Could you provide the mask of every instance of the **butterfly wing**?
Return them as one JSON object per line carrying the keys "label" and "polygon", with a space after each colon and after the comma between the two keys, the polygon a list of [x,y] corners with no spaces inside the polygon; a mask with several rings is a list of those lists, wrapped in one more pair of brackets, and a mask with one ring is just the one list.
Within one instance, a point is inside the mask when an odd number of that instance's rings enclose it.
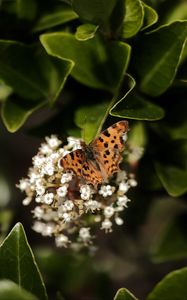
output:
{"label": "butterfly wing", "polygon": [[78,149],[74,151],[73,151],[66,155],[61,159],[60,160],[60,165],[66,170],[70,170],[74,172],[77,176],[81,176],[82,174],[82,168],[86,160],[85,153],[82,149]]}
{"label": "butterfly wing", "polygon": [[125,147],[124,142],[122,136],[126,133],[128,132],[128,122],[126,121],[121,121],[114,124],[110,127],[102,132],[89,146],[93,148],[94,155],[99,164],[104,181],[105,180],[106,180],[114,173],[119,171],[119,163],[121,162],[122,158],[121,151],[122,153]]}
{"label": "butterfly wing", "polygon": [[[96,186],[103,181],[103,179],[98,168],[97,169],[97,165],[94,161],[88,160],[87,161],[86,154],[86,153],[84,149],[80,149],[73,151],[63,157],[60,161],[60,165],[66,170],[70,170],[74,172],[78,177],[85,179],[86,183],[90,183]],[[87,147],[83,145],[85,149]]]}
{"label": "butterfly wing", "polygon": [[99,184],[103,182],[103,178],[101,173],[100,168],[97,167],[97,163],[95,161],[87,160],[89,161],[85,162],[82,168],[82,172],[81,174],[83,178],[84,178],[87,183],[90,183],[96,187]]}

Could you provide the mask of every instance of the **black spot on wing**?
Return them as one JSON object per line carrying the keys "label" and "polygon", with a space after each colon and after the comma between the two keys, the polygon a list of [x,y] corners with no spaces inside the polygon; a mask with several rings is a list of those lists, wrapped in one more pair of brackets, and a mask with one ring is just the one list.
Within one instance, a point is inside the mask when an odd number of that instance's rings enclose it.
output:
{"label": "black spot on wing", "polygon": [[107,149],[105,152],[106,155],[109,155],[110,153],[109,149],[108,151]]}
{"label": "black spot on wing", "polygon": [[104,141],[102,137],[99,137],[99,141],[102,142]]}
{"label": "black spot on wing", "polygon": [[108,143],[106,141],[104,144],[105,149],[106,148],[108,148]]}
{"label": "black spot on wing", "polygon": [[72,161],[74,158],[74,152],[70,152],[69,154],[70,154]]}
{"label": "black spot on wing", "polygon": [[108,130],[106,130],[102,133],[107,137],[110,137],[110,134]]}

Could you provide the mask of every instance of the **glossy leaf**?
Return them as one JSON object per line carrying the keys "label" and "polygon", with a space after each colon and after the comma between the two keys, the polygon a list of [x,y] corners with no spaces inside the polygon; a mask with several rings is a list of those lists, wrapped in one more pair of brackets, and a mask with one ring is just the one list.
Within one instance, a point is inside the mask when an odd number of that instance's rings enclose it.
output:
{"label": "glossy leaf", "polygon": [[72,9],[69,5],[61,4],[59,7],[59,5],[51,12],[46,13],[41,16],[34,27],[33,31],[36,31],[34,32],[45,30],[53,27],[59,25],[61,25],[76,19],[78,18],[78,16]]}
{"label": "glossy leaf", "polygon": [[4,11],[10,13],[8,14],[16,15],[17,18],[26,20],[31,21],[35,18],[37,11],[37,4],[36,0],[26,0],[28,1],[20,0],[16,0],[14,1],[2,1],[2,6]]}
{"label": "glossy leaf", "polygon": [[32,113],[41,107],[46,103],[44,102],[33,102],[26,101],[28,102],[20,101],[15,101],[12,99],[8,99],[3,105],[1,111],[1,116],[4,124],[9,132],[16,132],[25,122]]}
{"label": "glossy leaf", "polygon": [[128,65],[130,53],[130,47],[128,44],[121,42],[108,42],[98,36],[86,41],[78,41],[72,34],[62,33],[55,33],[51,34],[45,34],[41,36],[41,42],[48,53],[68,61],[75,65],[71,73],[74,78],[83,84],[87,85],[94,88],[107,90],[113,93],[118,85]]}
{"label": "glossy leaf", "polygon": [[77,28],[75,36],[77,40],[83,41],[93,38],[98,28],[98,26],[97,25],[89,24],[83,24],[81,25]]}
{"label": "glossy leaf", "polygon": [[140,79],[140,85],[141,91],[151,96],[158,96],[165,92],[172,83],[176,74],[182,53],[183,48],[186,40],[187,30],[187,21],[182,21],[180,22],[176,22],[169,25],[165,25],[155,30],[144,35],[140,42],[136,46],[137,51],[135,52],[133,63],[138,75]]}
{"label": "glossy leaf", "polygon": [[2,81],[0,81],[0,102],[5,100],[10,96],[13,91],[11,87],[7,85]]}
{"label": "glossy leaf", "polygon": [[147,120],[152,121],[162,119],[164,116],[164,110],[156,104],[152,103],[137,95],[129,93],[124,99],[124,97],[113,106],[111,110],[110,114],[114,116],[133,119],[140,120]]}
{"label": "glossy leaf", "polygon": [[155,165],[156,171],[159,178],[167,192],[172,196],[176,197],[181,195],[187,192],[187,171],[183,169],[170,165],[172,166],[162,164],[158,162],[156,162]]}
{"label": "glossy leaf", "polygon": [[29,292],[22,288],[20,288],[20,286],[9,280],[3,279],[5,280],[0,280],[0,300],[17,300],[15,299],[24,300],[35,300],[40,299],[33,295]]}
{"label": "glossy leaf", "polygon": [[126,0],[125,3],[125,9],[124,20],[123,25],[120,32],[122,37],[125,38],[129,38],[137,34],[143,24],[144,13],[143,6],[140,0]]}
{"label": "glossy leaf", "polygon": [[153,25],[154,24],[158,21],[158,15],[157,13],[153,8],[142,2],[144,10],[144,20],[143,25],[141,29],[142,30],[146,29]]}
{"label": "glossy leaf", "polygon": [[29,291],[35,295],[40,299],[47,299],[45,287],[43,281],[32,252],[27,240],[23,227],[20,223],[17,223],[1,245],[0,250],[0,278],[6,278],[11,280],[18,284],[20,288],[21,287]]}
{"label": "glossy leaf", "polygon": [[16,6],[17,14],[18,18],[30,20],[33,20],[35,18],[37,11],[37,1],[35,0],[26,0],[28,1],[22,0],[16,0]]}
{"label": "glossy leaf", "polygon": [[72,0],[72,2],[73,8],[80,18],[91,23],[93,23],[97,25],[104,24],[109,19],[116,4],[117,0],[109,0],[111,1],[105,0],[94,0],[90,1],[84,0]]}
{"label": "glossy leaf", "polygon": [[168,12],[167,12],[165,17],[164,20],[165,23],[169,23],[180,20],[186,20],[187,18],[187,3],[185,2],[176,2],[176,6],[175,4],[172,9],[168,10]]}
{"label": "glossy leaf", "polygon": [[122,289],[119,289],[114,298],[114,300],[138,300],[130,291],[125,288],[120,288]]}
{"label": "glossy leaf", "polygon": [[0,78],[9,86],[13,88],[14,92],[23,98],[30,99],[45,99],[51,102],[53,102],[56,98],[62,88],[67,76],[71,69],[71,63],[64,61],[63,62],[58,60],[58,66],[54,65],[54,64],[49,58],[43,49],[37,48],[29,47],[17,42],[1,40],[0,43]]}
{"label": "glossy leaf", "polygon": [[187,291],[187,283],[186,285],[187,279],[187,268],[182,268],[168,274],[159,282],[145,300],[158,300],[162,299],[167,300],[182,300],[186,299]]}
{"label": "glossy leaf", "polygon": [[88,143],[90,143],[97,134],[100,128],[107,111],[109,104],[110,103],[105,102],[103,103],[92,106],[90,106],[80,107],[77,111],[75,117],[75,121],[76,125],[82,129],[82,137],[88,145]]}
{"label": "glossy leaf", "polygon": [[159,239],[152,250],[152,253],[154,261],[159,262],[163,262],[173,260],[185,259],[187,256],[187,236],[185,228],[186,226],[186,214],[182,215],[180,215],[171,222],[163,232]]}

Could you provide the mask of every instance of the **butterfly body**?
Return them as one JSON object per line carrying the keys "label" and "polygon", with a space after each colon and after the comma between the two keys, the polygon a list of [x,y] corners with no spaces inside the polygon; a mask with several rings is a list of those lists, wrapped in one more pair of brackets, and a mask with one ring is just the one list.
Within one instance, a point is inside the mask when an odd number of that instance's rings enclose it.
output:
{"label": "butterfly body", "polygon": [[87,183],[91,183],[95,186],[104,182],[107,182],[110,176],[119,171],[119,164],[122,159],[122,153],[124,149],[124,144],[122,136],[128,131],[128,121],[121,121],[114,124],[110,127],[102,132],[99,136],[88,145],[81,141],[81,149],[76,150],[68,154],[60,160],[60,164],[67,170],[71,170],[81,179]]}

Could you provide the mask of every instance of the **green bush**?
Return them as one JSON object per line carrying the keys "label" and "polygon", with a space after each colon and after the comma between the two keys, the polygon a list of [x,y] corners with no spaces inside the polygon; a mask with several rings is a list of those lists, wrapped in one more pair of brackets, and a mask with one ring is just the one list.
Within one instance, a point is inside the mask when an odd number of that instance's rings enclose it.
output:
{"label": "green bush", "polygon": [[[48,299],[46,288],[50,299],[108,299],[123,300],[129,299],[166,300],[187,300],[187,270],[184,263],[187,256],[186,209],[185,196],[187,189],[187,51],[186,43],[187,31],[187,5],[186,1],[156,0],[91,0],[37,0],[0,0],[0,87],[1,119],[7,131],[2,127],[0,137],[1,142],[0,203],[2,209],[0,213],[1,235],[2,244],[0,250],[0,299]],[[24,176],[38,145],[38,139],[54,133],[64,138],[68,135],[82,136],[88,144],[104,126],[128,118],[130,126],[129,143],[135,147],[144,148],[144,153],[136,168],[138,186],[131,196],[132,201],[125,215],[126,224],[108,237],[99,236],[99,248],[94,257],[85,251],[76,254],[69,250],[60,251],[52,248],[51,243],[37,237],[30,231],[31,223],[25,216],[25,209],[19,207],[20,194],[14,188],[20,177]],[[18,222],[5,239],[9,226],[18,221],[23,223],[27,228],[29,240],[32,245],[35,257],[29,245],[22,225]]]}

